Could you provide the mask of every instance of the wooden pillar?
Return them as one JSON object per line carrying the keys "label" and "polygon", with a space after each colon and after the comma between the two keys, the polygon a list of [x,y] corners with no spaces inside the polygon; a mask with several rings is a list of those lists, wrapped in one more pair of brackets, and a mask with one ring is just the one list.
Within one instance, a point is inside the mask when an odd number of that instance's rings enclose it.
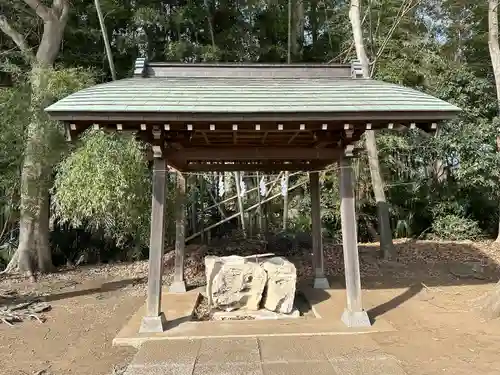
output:
{"label": "wooden pillar", "polygon": [[356,327],[371,326],[367,312],[363,310],[362,303],[360,274],[359,257],[357,242],[357,226],[355,212],[354,175],[351,158],[346,157],[341,160],[340,186],[341,206],[341,222],[342,228],[343,250],[345,270],[347,306],[342,316],[342,321],[349,327]]}
{"label": "wooden pillar", "polygon": [[178,293],[186,292],[186,287],[184,277],[184,267],[185,245],[185,226],[186,208],[185,204],[186,188],[186,179],[181,173],[177,173],[177,183],[175,207],[176,230],[175,245],[175,256],[174,277],[173,282],[169,289],[169,292]]}
{"label": "wooden pillar", "polygon": [[141,322],[140,332],[163,332],[166,324],[166,319],[164,314],[161,310],[162,276],[163,266],[164,234],[164,215],[166,191],[166,161],[162,158],[155,158],[153,166],[152,193],[151,227],[150,232],[149,266],[148,275],[147,306],[146,315]]}
{"label": "wooden pillar", "polygon": [[314,283],[314,288],[323,289],[327,289],[330,287],[328,281],[325,276],[324,269],[324,261],[322,241],[321,209],[320,200],[319,172],[311,172],[309,175],[310,182],[311,204],[312,237],[313,255]]}

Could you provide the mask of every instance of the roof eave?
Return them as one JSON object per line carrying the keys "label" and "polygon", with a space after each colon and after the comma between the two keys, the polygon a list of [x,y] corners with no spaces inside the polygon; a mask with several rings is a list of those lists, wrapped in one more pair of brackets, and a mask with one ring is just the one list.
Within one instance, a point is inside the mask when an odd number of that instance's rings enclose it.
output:
{"label": "roof eave", "polygon": [[352,121],[361,122],[380,121],[395,122],[399,121],[410,122],[436,122],[454,119],[460,112],[459,108],[449,110],[427,111],[386,111],[363,112],[358,111],[344,112],[284,112],[262,113],[241,113],[229,112],[225,113],[193,112],[113,112],[85,111],[81,112],[52,110],[48,107],[46,111],[53,120],[66,121],[147,121],[160,121],[164,122],[173,121],[238,121],[242,122],[287,121]]}

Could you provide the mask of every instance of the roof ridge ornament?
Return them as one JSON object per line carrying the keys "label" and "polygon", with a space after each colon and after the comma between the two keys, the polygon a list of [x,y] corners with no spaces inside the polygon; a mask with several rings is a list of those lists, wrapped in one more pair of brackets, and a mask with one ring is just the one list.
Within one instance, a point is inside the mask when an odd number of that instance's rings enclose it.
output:
{"label": "roof ridge ornament", "polygon": [[351,63],[351,74],[352,78],[356,79],[359,78],[363,78],[363,71],[361,62],[358,60],[353,60]]}
{"label": "roof ridge ornament", "polygon": [[137,76],[146,77],[147,73],[147,59],[142,57],[141,58],[137,58],[135,61],[134,70],[134,76],[137,77]]}

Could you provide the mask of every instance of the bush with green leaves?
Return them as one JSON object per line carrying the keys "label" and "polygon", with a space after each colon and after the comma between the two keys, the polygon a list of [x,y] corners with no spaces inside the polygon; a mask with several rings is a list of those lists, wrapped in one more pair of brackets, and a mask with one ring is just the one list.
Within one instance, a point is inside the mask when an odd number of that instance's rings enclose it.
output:
{"label": "bush with green leaves", "polygon": [[100,232],[106,237],[114,239],[118,246],[122,246],[129,240],[146,245],[148,237],[151,199],[151,180],[143,145],[131,136],[117,133],[107,134],[101,131],[91,131],[84,134],[78,147],[58,167],[53,192],[53,218],[61,224],[67,223],[73,227],[79,228],[83,227],[91,231]]}
{"label": "bush with green leaves", "polygon": [[449,215],[436,217],[432,224],[432,228],[434,236],[440,239],[456,241],[465,240],[475,240],[481,237],[482,232],[477,222],[471,219],[451,214]]}

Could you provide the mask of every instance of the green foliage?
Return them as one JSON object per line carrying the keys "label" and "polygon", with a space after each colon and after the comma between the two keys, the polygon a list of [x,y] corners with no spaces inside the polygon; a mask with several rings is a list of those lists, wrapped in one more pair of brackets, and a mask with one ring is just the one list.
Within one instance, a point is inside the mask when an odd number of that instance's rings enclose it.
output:
{"label": "green foliage", "polygon": [[102,232],[106,236],[114,239],[118,245],[122,245],[128,240],[133,239],[143,244],[147,243],[148,235],[151,193],[150,178],[144,154],[144,146],[135,141],[133,137],[120,134],[107,134],[100,131],[85,133],[78,148],[58,166],[54,185],[52,206],[54,218],[62,224],[67,223],[74,227],[84,227],[92,231]]}
{"label": "green foliage", "polygon": [[[458,119],[441,124],[437,137],[416,131],[383,131],[377,133],[377,145],[394,234],[399,237],[414,236],[430,233],[443,238],[474,238],[481,234],[496,236],[500,195],[500,154],[496,150],[496,138],[500,125],[487,45],[487,2],[418,0],[403,2],[396,0],[373,0],[364,4],[363,23],[365,42],[376,78],[412,87],[456,104],[463,110]],[[120,77],[130,76],[134,60],[139,56],[158,61],[211,62],[284,62],[287,58],[288,11],[286,3],[273,1],[217,2],[212,0],[181,2],[142,0],[133,1],[101,0],[115,64]],[[19,177],[26,135],[32,122],[37,124],[40,137],[38,157],[44,157],[50,164],[61,161],[61,151],[66,148],[61,125],[50,121],[42,110],[46,104],[110,76],[98,19],[92,2],[74,1],[56,70],[44,72],[47,84],[43,92],[30,92],[31,67],[12,41],[0,32],[0,70],[12,73],[16,88],[0,90],[0,208],[16,208],[19,191]],[[122,246],[128,241],[142,245],[147,243],[151,191],[147,163],[143,159],[143,146],[128,137],[87,132],[73,152],[59,164],[53,190],[53,218],[64,224],[58,230],[68,232],[67,226],[85,228],[99,239],[103,234]],[[349,1],[329,1],[294,2],[292,62],[348,62],[355,57],[348,15]],[[360,241],[371,240],[377,227],[376,207],[366,155],[362,153],[355,163],[357,210]],[[322,173],[321,212],[325,235],[340,240],[339,192],[337,170]],[[21,3],[11,2],[2,7],[3,13],[31,46],[38,45],[42,23]],[[188,203],[199,227],[213,224],[224,216],[215,208],[201,216],[202,207],[213,206],[210,195],[201,187],[201,179],[189,178]],[[310,226],[310,203],[308,189],[303,188],[290,195],[290,230],[296,232],[308,231]],[[269,227],[281,228],[282,200],[278,198],[266,205]],[[174,177],[168,177],[167,211],[173,212]],[[218,177],[204,174],[204,183],[215,196]],[[172,215],[167,215],[168,242],[172,243],[174,228]],[[228,216],[237,211],[236,200],[223,205]],[[256,194],[245,198],[245,207],[257,203]],[[230,179],[226,197],[235,192],[234,180]],[[293,178],[290,184],[298,183],[306,175]],[[72,247],[76,253],[81,242],[75,240]],[[402,14],[402,3],[413,6]],[[134,257],[142,254],[133,245]],[[102,251],[115,252],[107,244]],[[233,222],[220,230],[235,227]],[[272,193],[279,193],[279,182]],[[57,248],[65,247],[62,239]]]}
{"label": "green foliage", "polygon": [[81,67],[67,68],[61,67],[58,69],[50,70],[47,90],[54,101],[61,99],[70,94],[95,84],[96,72],[90,69]]}
{"label": "green foliage", "polygon": [[481,234],[481,229],[476,221],[455,215],[438,216],[433,222],[432,227],[434,236],[441,239],[457,241],[464,240],[475,240],[479,238]]}
{"label": "green foliage", "polygon": [[25,124],[25,118],[29,108],[29,91],[25,85],[20,87],[0,89],[0,115],[2,119],[0,125],[0,205],[9,204],[18,191],[20,182],[19,178],[24,144],[24,136],[23,132]]}

